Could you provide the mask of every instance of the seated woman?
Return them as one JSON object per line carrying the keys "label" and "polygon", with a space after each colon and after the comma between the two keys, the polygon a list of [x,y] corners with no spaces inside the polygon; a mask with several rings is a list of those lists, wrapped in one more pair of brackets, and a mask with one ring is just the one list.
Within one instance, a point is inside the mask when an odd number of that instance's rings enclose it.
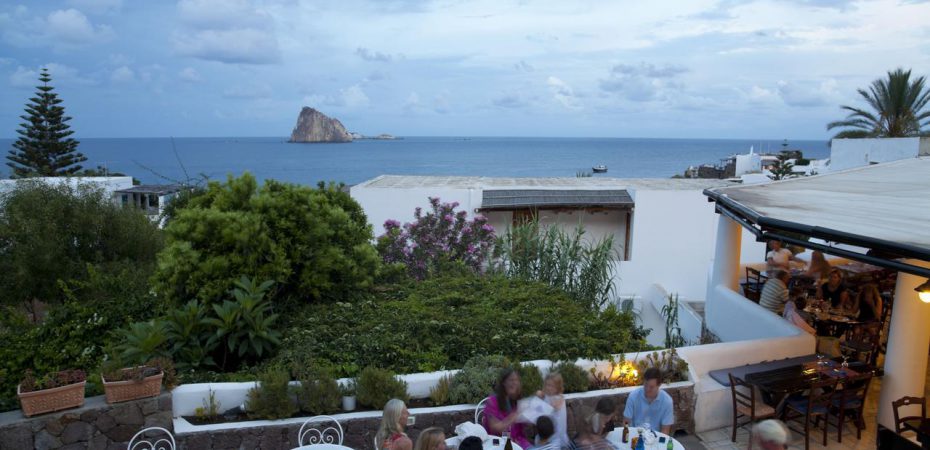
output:
{"label": "seated woman", "polygon": [[824,255],[820,250],[814,250],[811,256],[811,260],[806,270],[803,275],[818,282],[823,279],[827,278],[831,268]]}
{"label": "seated woman", "polygon": [[857,296],[858,310],[858,320],[863,321],[881,320],[883,304],[881,296],[875,284],[870,283],[862,286]]}
{"label": "seated woman", "polygon": [[521,382],[519,374],[513,369],[508,368],[503,371],[495,387],[495,393],[487,398],[485,405],[485,427],[490,434],[501,436],[503,432],[509,432],[510,438],[524,449],[529,447],[530,443],[524,432],[524,423],[518,423],[520,416],[517,405],[521,394]]}
{"label": "seated woman", "polygon": [[374,440],[378,443],[378,450],[412,450],[413,444],[411,440],[404,432],[406,426],[409,413],[403,401],[398,399],[391,399],[385,406],[382,421]]}
{"label": "seated woman", "polygon": [[421,432],[417,439],[416,445],[414,450],[446,450],[445,436],[442,428],[438,427],[430,427]]}
{"label": "seated woman", "polygon": [[603,429],[604,425],[603,419],[606,419],[602,414],[592,411],[586,407],[582,407],[577,415],[574,416],[577,433],[570,443],[569,449],[574,450],[618,450],[615,445],[603,437],[600,433]]}
{"label": "seated woman", "polygon": [[831,269],[828,277],[828,281],[818,288],[817,297],[823,300],[829,300],[831,307],[835,309],[848,302],[849,297],[844,279],[843,272],[838,269]]}

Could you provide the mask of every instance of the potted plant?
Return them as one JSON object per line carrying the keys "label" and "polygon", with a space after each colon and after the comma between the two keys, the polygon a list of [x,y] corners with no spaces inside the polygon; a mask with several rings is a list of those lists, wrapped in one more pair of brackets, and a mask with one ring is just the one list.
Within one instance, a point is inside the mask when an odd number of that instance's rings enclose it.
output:
{"label": "potted plant", "polygon": [[67,370],[47,375],[37,379],[31,370],[27,370],[24,378],[17,388],[17,392],[22,408],[23,413],[27,418],[39,414],[82,406],[84,402],[84,396],[86,380],[86,373],[81,370]]}
{"label": "potted plant", "polygon": [[105,362],[101,369],[101,377],[107,403],[110,404],[157,396],[161,393],[161,386],[166,373],[173,370],[169,362],[162,359],[153,359],[140,366],[125,368],[118,358]]}
{"label": "potted plant", "polygon": [[356,385],[354,379],[348,379],[345,383],[340,385],[340,390],[342,394],[342,407],[344,411],[353,411],[356,407]]}

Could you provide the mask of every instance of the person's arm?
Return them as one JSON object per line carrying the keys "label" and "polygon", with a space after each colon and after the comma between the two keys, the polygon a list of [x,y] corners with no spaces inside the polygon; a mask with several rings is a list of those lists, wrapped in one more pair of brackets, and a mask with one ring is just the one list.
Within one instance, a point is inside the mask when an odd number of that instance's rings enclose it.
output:
{"label": "person's arm", "polygon": [[632,402],[630,398],[632,396],[628,396],[624,409],[622,422],[623,421],[624,426],[632,424],[633,411]]}
{"label": "person's arm", "polygon": [[499,434],[510,429],[512,425],[516,422],[519,417],[515,410],[509,415],[503,419],[499,419],[491,415],[486,415],[489,427],[490,427],[492,432]]}
{"label": "person's arm", "polygon": [[674,424],[674,409],[673,402],[669,396],[669,399],[666,406],[661,422],[661,426],[660,431],[666,435],[670,435],[672,425]]}

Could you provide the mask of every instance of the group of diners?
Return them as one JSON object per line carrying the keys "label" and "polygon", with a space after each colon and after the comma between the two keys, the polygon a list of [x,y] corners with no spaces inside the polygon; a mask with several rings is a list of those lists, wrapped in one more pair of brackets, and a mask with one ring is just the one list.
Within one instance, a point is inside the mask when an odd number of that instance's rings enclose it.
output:
{"label": "group of diners", "polygon": [[[629,393],[622,415],[618,416],[617,404],[610,396],[599,399],[593,411],[588,407],[569,408],[564,396],[563,379],[557,372],[549,373],[544,380],[544,388],[535,395],[552,406],[552,413],[540,416],[533,424],[525,422],[517,402],[521,400],[522,385],[519,373],[512,369],[504,369],[498,379],[493,392],[485,401],[483,425],[489,436],[507,436],[524,450],[616,450],[617,445],[606,439],[606,435],[615,429],[618,418],[624,426],[640,427],[669,434],[674,423],[674,410],[672,397],[661,389],[662,372],[655,367],[645,370],[643,386]],[[415,443],[404,433],[409,414],[402,400],[393,399],[386,404],[381,425],[375,438],[379,450],[446,450],[446,438],[442,429],[437,427],[427,428],[420,433]],[[463,439],[457,450],[482,450],[483,441],[474,435]],[[569,438],[568,420],[571,413],[575,433]]]}
{"label": "group of diners", "polygon": [[771,250],[766,257],[768,279],[763,286],[759,300],[760,305],[776,314],[782,315],[788,321],[811,334],[817,334],[813,326],[813,318],[805,311],[812,302],[820,308],[858,322],[868,322],[882,319],[883,301],[876,283],[865,283],[855,287],[846,281],[844,271],[830,266],[821,251],[814,251],[805,270],[792,276],[789,262],[798,260],[790,250],[782,247],[780,241],[770,241]]}

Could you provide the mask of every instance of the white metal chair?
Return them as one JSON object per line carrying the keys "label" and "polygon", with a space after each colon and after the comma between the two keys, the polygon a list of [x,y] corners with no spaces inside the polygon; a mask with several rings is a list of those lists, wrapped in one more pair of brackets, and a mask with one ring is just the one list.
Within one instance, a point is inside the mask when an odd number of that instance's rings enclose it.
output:
{"label": "white metal chair", "polygon": [[484,410],[485,404],[489,398],[485,398],[478,403],[475,410],[474,417],[474,423],[478,425],[483,425],[482,420],[485,414]]}
{"label": "white metal chair", "polygon": [[[341,426],[335,418],[325,415],[311,417],[303,423],[298,434],[298,446],[321,444],[331,444],[342,445],[343,439],[343,431]],[[326,424],[329,420],[335,425],[331,425],[321,428],[311,426],[315,423],[322,424]]]}
{"label": "white metal chair", "polygon": [[[158,427],[148,427],[136,433],[129,442],[127,450],[176,450],[176,442],[171,432],[164,428]],[[145,434],[153,434],[158,435],[163,434],[168,437],[152,438],[145,439]]]}

